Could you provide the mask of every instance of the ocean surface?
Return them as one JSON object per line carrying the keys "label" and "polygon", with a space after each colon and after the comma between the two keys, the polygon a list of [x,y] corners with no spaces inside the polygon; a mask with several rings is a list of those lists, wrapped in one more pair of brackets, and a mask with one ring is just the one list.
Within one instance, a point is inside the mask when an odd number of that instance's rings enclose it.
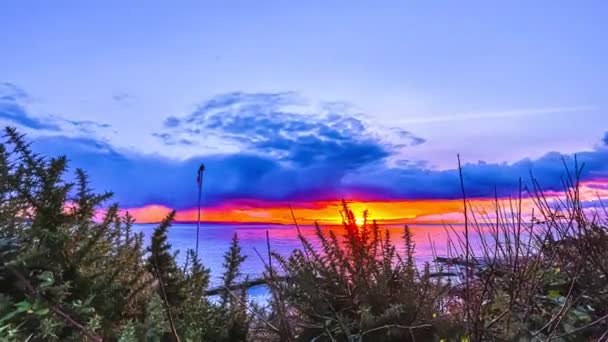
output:
{"label": "ocean surface", "polygon": [[[266,232],[269,231],[270,249],[284,256],[288,256],[296,249],[301,247],[295,226],[289,225],[281,225],[213,224],[201,224],[199,240],[199,255],[203,264],[211,270],[211,287],[219,285],[223,269],[224,254],[228,250],[233,233],[237,233],[243,253],[247,258],[242,266],[242,273],[254,278],[260,276],[264,269],[264,263],[256,253],[256,249],[265,258],[267,254]],[[434,253],[440,256],[447,256],[449,246],[447,242],[450,235],[455,242],[454,231],[462,231],[463,226],[455,226],[451,228],[441,225],[410,225],[416,247],[416,262],[421,265],[426,261],[432,261]],[[186,249],[195,249],[196,239],[196,224],[175,224],[169,229],[168,238],[174,251],[179,250],[178,261],[182,266],[185,261]],[[398,251],[403,253],[403,226],[381,226],[389,231]],[[143,233],[148,246],[151,235],[156,225],[152,224],[137,224],[134,229]],[[300,226],[302,233],[314,244],[318,244],[312,226]],[[263,297],[267,291],[262,287],[250,289],[250,296],[255,297]],[[322,227],[324,231],[334,230],[338,235],[344,234],[343,227],[339,226]],[[471,233],[472,247],[478,244],[479,238],[476,233]]]}

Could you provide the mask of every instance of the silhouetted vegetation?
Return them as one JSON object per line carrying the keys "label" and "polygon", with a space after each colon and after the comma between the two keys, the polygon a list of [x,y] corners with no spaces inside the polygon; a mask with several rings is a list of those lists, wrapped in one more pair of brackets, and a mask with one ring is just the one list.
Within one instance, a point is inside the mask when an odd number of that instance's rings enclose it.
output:
{"label": "silhouetted vegetation", "polygon": [[[132,232],[133,221],[128,214],[121,215],[117,205],[106,206],[111,194],[95,194],[89,189],[86,174],[81,170],[76,171],[75,182],[65,182],[66,158],[45,159],[33,153],[15,129],[6,129],[6,142],[0,145],[0,280],[0,341],[77,341],[88,340],[155,341],[174,340],[207,341],[232,341],[242,339],[247,335],[249,317],[244,310],[245,300],[223,300],[218,304],[211,303],[203,294],[209,284],[209,272],[192,251],[188,251],[190,263],[185,269],[177,265],[175,252],[167,242],[167,232],[174,214],[170,214],[154,231],[149,248],[145,248],[142,234]],[[242,259],[235,235],[232,248],[226,255],[225,286],[235,282]]]}
{"label": "silhouetted vegetation", "polygon": [[[270,292],[269,304],[263,307],[248,300],[240,267],[244,260],[236,234],[225,256],[222,284],[213,300],[207,296],[210,272],[192,249],[187,252],[186,265],[179,265],[167,238],[174,212],[154,230],[150,243],[144,243],[142,234],[133,233],[133,219],[110,202],[112,194],[95,194],[89,187],[85,172],[77,169],[74,182],[66,181],[67,158],[46,159],[33,153],[21,135],[9,128],[0,149],[0,341],[343,341],[561,341],[604,340],[608,339],[608,231],[605,212],[583,208],[578,189],[579,167],[565,178],[565,197],[547,199],[536,180],[506,207],[496,200],[495,213],[478,216],[466,201],[467,225],[464,231],[446,228],[450,233],[450,253],[423,265],[417,263],[411,229],[405,226],[400,244],[373,221],[359,224],[345,202],[342,209],[343,229],[325,232],[317,225],[314,242],[298,232],[302,247],[286,258],[273,252],[269,241],[267,252],[258,252],[266,266],[264,277]],[[522,214],[522,197],[534,198],[535,208],[532,217]],[[473,236],[481,240],[479,249],[471,247]]]}

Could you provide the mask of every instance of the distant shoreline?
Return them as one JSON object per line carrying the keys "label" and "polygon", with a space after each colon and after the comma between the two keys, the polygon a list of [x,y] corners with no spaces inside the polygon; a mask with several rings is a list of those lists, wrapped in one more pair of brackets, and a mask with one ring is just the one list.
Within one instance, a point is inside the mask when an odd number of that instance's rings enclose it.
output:
{"label": "distant shoreline", "polygon": [[[289,226],[289,224],[275,223],[253,222],[241,222],[219,221],[201,221],[200,224],[203,225],[236,225],[265,226],[270,226],[268,225],[277,226]],[[195,225],[198,223],[195,221],[175,221],[171,224],[175,225],[178,224],[191,224]],[[142,225],[157,225],[161,222],[151,222],[141,223],[135,222],[135,224]]]}
{"label": "distant shoreline", "polygon": [[[290,224],[280,223],[250,222],[241,222],[219,221],[201,221],[200,224],[210,226],[238,225],[257,226],[296,226],[292,223]],[[397,226],[401,227],[406,225],[409,226],[460,226],[464,225],[464,222],[458,223],[433,223],[424,222],[420,223],[378,223],[379,226]],[[196,225],[197,221],[174,221],[171,225],[188,224]],[[147,222],[143,223],[135,222],[135,224],[142,225],[157,225],[161,222]],[[340,224],[327,224],[319,223],[323,227],[338,227],[343,226]],[[475,226],[490,226],[495,223],[476,223]],[[302,227],[313,227],[315,224],[298,224]]]}

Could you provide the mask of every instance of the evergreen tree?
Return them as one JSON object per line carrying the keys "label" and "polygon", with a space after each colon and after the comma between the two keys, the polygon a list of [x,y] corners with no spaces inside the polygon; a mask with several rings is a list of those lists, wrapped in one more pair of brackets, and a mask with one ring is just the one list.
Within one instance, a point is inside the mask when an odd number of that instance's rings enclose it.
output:
{"label": "evergreen tree", "polygon": [[246,260],[246,256],[242,255],[241,249],[239,242],[238,235],[235,233],[232,238],[229,250],[225,253],[223,266],[225,271],[222,278],[224,290],[221,296],[221,302],[220,307],[225,316],[226,324],[226,328],[224,337],[226,341],[240,341],[245,340],[248,332],[249,324],[249,319],[246,309],[246,294],[244,291],[240,293],[234,293],[234,287],[241,274],[240,268],[243,262]]}
{"label": "evergreen tree", "polygon": [[171,246],[167,240],[167,233],[176,212],[172,211],[154,231],[152,236],[151,245],[148,249],[149,253],[147,261],[147,268],[156,278],[159,283],[159,294],[168,304],[174,311],[179,311],[186,297],[186,281],[184,273],[178,266],[175,260],[176,254],[171,251]]}
{"label": "evergreen tree", "polygon": [[[15,129],[7,128],[5,140],[0,146],[0,341],[42,340],[81,341],[116,340],[163,340],[180,337],[190,340],[229,341],[246,339],[248,316],[242,303],[227,299],[222,305],[211,303],[205,295],[209,282],[209,271],[191,251],[187,252],[192,263],[188,269],[180,269],[176,263],[176,254],[167,240],[167,233],[175,213],[169,214],[154,231],[149,248],[145,248],[142,234],[133,232],[133,218],[127,213],[123,214],[116,204],[106,203],[111,199],[112,193],[95,194],[90,188],[87,173],[77,169],[72,181],[67,181],[67,159],[63,157],[46,159],[32,152],[30,147]],[[239,268],[244,259],[236,238],[226,258],[227,269],[224,278],[225,284],[234,285],[240,274]]]}
{"label": "evergreen tree", "polygon": [[141,236],[129,233],[132,222],[118,215],[118,206],[110,206],[100,220],[93,219],[110,197],[109,193],[98,195],[89,190],[86,174],[77,169],[74,183],[64,181],[67,165],[65,157],[46,159],[34,154],[21,135],[11,128],[6,128],[6,142],[0,144],[0,236],[19,248],[11,256],[0,261],[4,278],[1,287],[5,298],[10,298],[0,309],[4,330],[0,329],[0,336],[8,331],[18,339],[22,336],[38,339],[78,340],[84,336],[91,340],[114,336],[114,331],[125,320],[143,317],[142,299],[151,282],[140,261],[134,261],[142,256]]}
{"label": "evergreen tree", "polygon": [[220,321],[219,311],[213,306],[205,296],[205,292],[209,284],[210,274],[210,270],[204,267],[194,251],[188,250],[187,260],[190,260],[190,267],[187,276],[187,285],[186,289],[187,295],[182,316],[180,318],[180,331],[183,331],[187,340],[196,341],[208,341],[217,340],[220,333],[218,327],[222,325]]}

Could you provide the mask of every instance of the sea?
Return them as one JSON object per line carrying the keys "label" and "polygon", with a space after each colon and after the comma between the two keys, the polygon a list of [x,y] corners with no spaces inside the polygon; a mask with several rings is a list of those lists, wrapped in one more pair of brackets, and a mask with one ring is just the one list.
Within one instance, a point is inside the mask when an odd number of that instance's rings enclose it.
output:
{"label": "sea", "polygon": [[[267,235],[271,250],[287,258],[296,249],[301,248],[301,243],[297,236],[297,230],[294,225],[252,224],[201,224],[199,232],[199,256],[204,266],[211,270],[210,287],[218,286],[221,282],[223,268],[224,256],[229,248],[232,236],[236,233],[239,239],[242,253],[247,257],[242,266],[241,272],[253,279],[262,275],[268,250]],[[455,235],[462,232],[464,227],[460,225],[453,226],[437,225],[409,225],[416,248],[415,252],[416,262],[420,265],[427,261],[432,261],[435,255],[442,256],[452,254],[454,250],[464,250],[453,245],[459,240]],[[195,249],[196,241],[196,224],[174,224],[169,228],[168,239],[173,251],[179,251],[177,258],[179,264],[183,265],[186,260],[185,256],[188,249]],[[382,230],[388,230],[392,241],[396,246],[398,252],[403,253],[404,246],[403,239],[403,226],[397,225],[380,226]],[[257,286],[249,290],[250,297],[257,301],[264,302],[268,293],[264,286]],[[156,224],[136,224],[133,230],[144,233],[147,246]],[[315,226],[300,226],[301,233],[315,245],[318,244],[315,234]],[[332,229],[337,235],[342,235],[345,229],[341,226],[325,226],[321,229],[327,232]],[[472,248],[476,247],[479,236],[471,232]],[[447,243],[451,239],[454,243]]]}

